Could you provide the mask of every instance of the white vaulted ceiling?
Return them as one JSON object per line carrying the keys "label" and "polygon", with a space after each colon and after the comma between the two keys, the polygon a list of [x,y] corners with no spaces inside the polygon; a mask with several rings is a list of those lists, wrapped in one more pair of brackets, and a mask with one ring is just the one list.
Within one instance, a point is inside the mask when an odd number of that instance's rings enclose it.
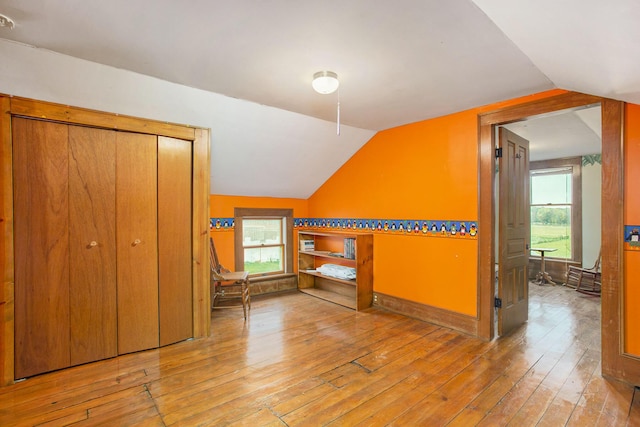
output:
{"label": "white vaulted ceiling", "polygon": [[[0,13],[14,18],[16,29],[0,28],[0,75],[0,92],[208,127],[212,130],[212,193],[307,198],[377,131],[556,87],[640,103],[640,2],[633,0],[447,0],[340,0],[311,1],[125,0],[96,1],[76,0],[0,0]],[[341,136],[335,133],[337,95],[318,95],[309,85],[314,71],[333,70],[340,78]],[[169,113],[168,105],[176,105],[182,110]]]}

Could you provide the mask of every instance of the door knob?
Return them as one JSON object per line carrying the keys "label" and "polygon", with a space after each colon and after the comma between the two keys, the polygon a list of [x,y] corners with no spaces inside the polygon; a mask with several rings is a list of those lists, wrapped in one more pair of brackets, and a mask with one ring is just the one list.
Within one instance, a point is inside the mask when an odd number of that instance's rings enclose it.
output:
{"label": "door knob", "polygon": [[139,239],[135,239],[132,244],[132,246],[136,246],[140,244],[141,242],[141,240]]}
{"label": "door knob", "polygon": [[98,246],[98,243],[95,241],[91,241],[87,246],[88,249]]}

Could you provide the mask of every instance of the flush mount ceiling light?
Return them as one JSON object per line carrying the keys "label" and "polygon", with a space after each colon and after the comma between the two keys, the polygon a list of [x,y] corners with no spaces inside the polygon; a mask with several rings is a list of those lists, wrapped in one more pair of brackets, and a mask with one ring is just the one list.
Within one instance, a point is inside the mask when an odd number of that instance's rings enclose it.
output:
{"label": "flush mount ceiling light", "polygon": [[[338,78],[336,73],[331,71],[320,71],[313,74],[312,86],[315,91],[321,94],[330,94],[338,90],[339,84]],[[336,122],[337,126],[337,135],[340,135],[340,100],[339,93],[338,91],[337,112],[337,118]]]}
{"label": "flush mount ceiling light", "polygon": [[5,15],[1,14],[0,15],[0,27],[5,27],[11,29],[15,28],[15,22],[9,17]]}
{"label": "flush mount ceiling light", "polygon": [[330,94],[334,92],[338,89],[339,85],[338,77],[336,73],[331,71],[318,71],[313,76],[312,86],[315,91],[321,94]]}

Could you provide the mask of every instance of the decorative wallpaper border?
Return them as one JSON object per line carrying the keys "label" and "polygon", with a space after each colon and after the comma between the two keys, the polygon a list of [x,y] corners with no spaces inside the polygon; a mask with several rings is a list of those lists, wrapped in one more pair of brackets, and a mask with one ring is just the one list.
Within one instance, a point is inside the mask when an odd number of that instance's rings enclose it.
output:
{"label": "decorative wallpaper border", "polygon": [[210,222],[209,227],[210,231],[226,231],[233,230],[235,226],[235,218],[210,218]]}
{"label": "decorative wallpaper border", "polygon": [[640,225],[625,225],[624,230],[624,249],[627,250],[640,251]]}
{"label": "decorative wallpaper border", "polygon": [[[294,218],[294,228],[301,229],[326,229],[332,231],[359,231],[389,233],[402,233],[410,235],[421,235],[443,237],[456,237],[477,238],[478,229],[475,221],[429,220],[358,219],[334,218]],[[640,251],[640,225],[624,225],[624,250]],[[232,231],[235,226],[235,218],[210,218],[210,231]]]}
{"label": "decorative wallpaper border", "polygon": [[582,166],[591,166],[596,164],[596,163],[601,165],[602,163],[601,154],[590,154],[592,155],[588,155],[582,156]]}
{"label": "decorative wallpaper border", "polygon": [[[476,221],[438,220],[378,219],[332,218],[294,218],[294,229],[325,229],[329,231],[355,231],[391,233],[438,237],[477,238],[478,230]],[[210,230],[215,231],[234,230],[234,218],[210,218]]]}

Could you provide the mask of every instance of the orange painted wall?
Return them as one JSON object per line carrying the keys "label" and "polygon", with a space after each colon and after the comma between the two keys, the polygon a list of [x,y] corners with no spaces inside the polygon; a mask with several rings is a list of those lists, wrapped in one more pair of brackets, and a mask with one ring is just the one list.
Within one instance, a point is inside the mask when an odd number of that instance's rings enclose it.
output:
{"label": "orange painted wall", "polygon": [[[309,216],[314,217],[366,218],[478,221],[478,114],[558,94],[565,92],[555,90],[395,128],[379,132],[327,181],[309,200]],[[419,237],[408,235],[387,235],[375,233],[374,238],[374,291],[472,316],[477,314],[477,269],[478,249],[477,240],[440,237]]]}
{"label": "orange painted wall", "polygon": [[[293,209],[294,217],[304,217],[308,216],[307,200],[300,199],[286,198],[250,197],[240,196],[210,195],[210,217],[215,218],[230,218],[234,217],[234,208],[266,208]],[[213,237],[218,255],[220,259],[220,263],[228,268],[238,269],[240,266],[235,266],[234,255],[234,232],[231,230],[223,231],[211,231],[210,235]],[[297,269],[294,262],[294,270],[298,270]]]}
{"label": "orange painted wall", "polygon": [[[624,225],[640,225],[640,197],[637,192],[640,184],[640,105],[628,104],[626,109],[625,128],[625,197]],[[624,254],[625,278],[624,300],[625,318],[625,349],[628,353],[640,356],[640,251],[626,250]]]}

